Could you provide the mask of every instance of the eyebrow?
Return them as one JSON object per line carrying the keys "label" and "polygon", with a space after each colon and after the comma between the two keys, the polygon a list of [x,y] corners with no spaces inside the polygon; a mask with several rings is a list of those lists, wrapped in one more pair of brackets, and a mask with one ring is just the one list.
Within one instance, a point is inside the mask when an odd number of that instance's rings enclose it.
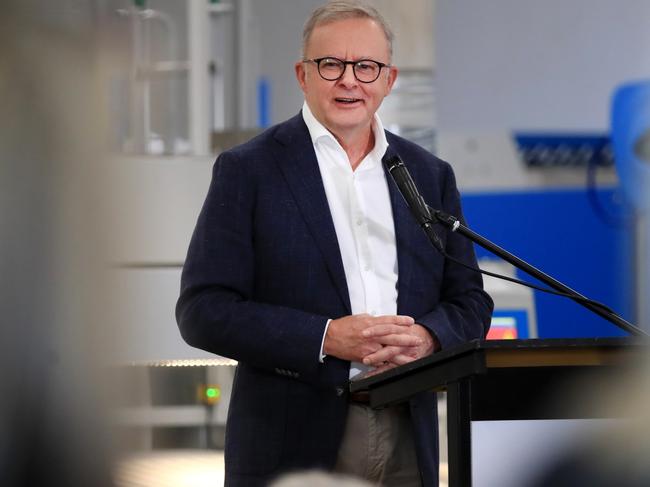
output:
{"label": "eyebrow", "polygon": [[349,59],[335,55],[323,55],[319,56],[315,56],[311,58],[313,59],[322,58],[335,58],[344,61],[350,61],[371,60],[381,62],[376,57],[365,55],[367,56],[359,56],[355,58],[351,59]]}

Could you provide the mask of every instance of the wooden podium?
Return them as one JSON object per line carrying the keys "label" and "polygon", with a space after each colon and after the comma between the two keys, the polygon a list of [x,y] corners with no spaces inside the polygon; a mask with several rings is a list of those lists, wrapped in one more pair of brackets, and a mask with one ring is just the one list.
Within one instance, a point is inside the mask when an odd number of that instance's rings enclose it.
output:
{"label": "wooden podium", "polygon": [[542,419],[572,419],[597,417],[595,411],[587,404],[577,404],[571,398],[561,397],[567,390],[562,386],[592,379],[605,380],[611,375],[625,372],[625,367],[634,364],[647,349],[639,339],[623,338],[597,338],[593,339],[548,339],[473,341],[363,380],[352,382],[350,388],[352,392],[369,391],[371,407],[383,407],[405,401],[418,392],[427,391],[447,391],[447,421],[449,476],[449,487],[472,486],[471,446],[471,421]]}

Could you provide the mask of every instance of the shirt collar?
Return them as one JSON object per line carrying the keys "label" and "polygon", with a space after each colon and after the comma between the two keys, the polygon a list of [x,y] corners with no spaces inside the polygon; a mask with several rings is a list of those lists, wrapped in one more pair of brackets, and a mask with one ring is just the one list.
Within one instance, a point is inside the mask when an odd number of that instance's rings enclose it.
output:
{"label": "shirt collar", "polygon": [[[312,142],[315,146],[321,140],[326,139],[330,139],[340,146],[338,142],[331,132],[316,119],[305,100],[302,109],[302,115],[309,131]],[[380,160],[386,152],[388,145],[383,125],[378,115],[375,112],[372,128],[375,140],[375,144],[370,154]]]}

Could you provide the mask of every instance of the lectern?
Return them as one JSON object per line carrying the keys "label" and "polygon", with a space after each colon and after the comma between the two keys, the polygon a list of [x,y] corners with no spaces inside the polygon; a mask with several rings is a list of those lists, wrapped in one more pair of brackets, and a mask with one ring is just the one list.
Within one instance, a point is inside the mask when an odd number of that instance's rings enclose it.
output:
{"label": "lectern", "polygon": [[648,350],[638,339],[624,338],[596,338],[592,339],[549,339],[474,341],[435,354],[375,376],[351,383],[351,392],[369,391],[371,407],[379,408],[405,401],[415,394],[426,390],[447,391],[447,418],[449,481],[449,487],[472,486],[471,453],[471,421],[549,419],[572,419],[596,417],[596,411],[587,404],[576,404],[573,398],[563,397],[563,384],[570,385],[590,379],[606,379],[611,375],[624,373],[625,367],[639,360],[640,354]]}

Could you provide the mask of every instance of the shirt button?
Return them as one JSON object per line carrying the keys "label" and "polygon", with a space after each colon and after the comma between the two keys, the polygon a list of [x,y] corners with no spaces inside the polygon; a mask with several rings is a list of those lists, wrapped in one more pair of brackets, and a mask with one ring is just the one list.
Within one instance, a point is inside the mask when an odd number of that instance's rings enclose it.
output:
{"label": "shirt button", "polygon": [[364,269],[365,271],[369,271],[370,269],[370,265],[366,264],[364,267]]}
{"label": "shirt button", "polygon": [[363,224],[363,220],[362,219],[358,219],[356,222],[357,226],[361,226]]}
{"label": "shirt button", "polygon": [[344,390],[342,387],[337,387],[335,391],[336,391],[336,395],[339,396],[339,397],[343,395],[345,391]]}

